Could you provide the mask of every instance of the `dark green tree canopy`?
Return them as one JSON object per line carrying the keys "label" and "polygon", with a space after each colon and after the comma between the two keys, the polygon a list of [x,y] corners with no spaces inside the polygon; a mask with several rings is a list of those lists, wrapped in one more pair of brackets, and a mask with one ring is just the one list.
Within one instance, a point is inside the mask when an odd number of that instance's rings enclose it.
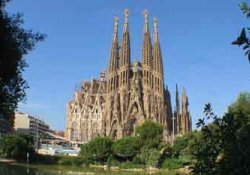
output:
{"label": "dark green tree canopy", "polygon": [[195,164],[193,168],[193,174],[206,174],[210,175],[215,174],[226,174],[230,175],[241,174],[250,174],[250,160],[249,156],[250,152],[250,93],[241,93],[235,103],[229,106],[228,112],[221,118],[216,117],[213,113],[211,109],[211,105],[207,105],[205,109],[206,118],[209,119],[213,118],[213,122],[209,124],[205,124],[204,119],[200,120],[201,131],[197,136],[193,145],[192,146],[192,154],[195,160]]}
{"label": "dark green tree canopy", "polygon": [[4,156],[6,156],[8,158],[12,158],[26,160],[26,156],[27,152],[32,153],[34,152],[34,141],[32,136],[23,134],[19,135],[7,134],[0,139],[0,148],[2,149]]}
{"label": "dark green tree canopy", "polygon": [[35,33],[31,30],[27,30],[22,27],[23,22],[22,15],[19,13],[12,15],[8,14],[5,10],[5,7],[10,0],[0,0],[0,119],[1,119],[12,114],[17,107],[18,102],[25,100],[26,95],[24,90],[28,88],[27,82],[23,79],[22,73],[27,65],[24,56],[28,54],[32,50],[33,50],[37,42],[44,40],[44,35],[39,33]]}
{"label": "dark green tree canopy", "polygon": [[121,139],[116,141],[112,146],[112,150],[115,155],[121,157],[125,159],[131,159],[137,154],[140,149],[141,145],[141,141],[136,137],[124,137]]}
{"label": "dark green tree canopy", "polygon": [[111,149],[113,142],[110,138],[104,137],[97,137],[90,141],[89,143],[82,145],[81,150],[81,155],[86,157],[90,159],[102,161],[100,162],[106,162],[108,157],[111,155],[112,151]]}
{"label": "dark green tree canopy", "polygon": [[148,147],[157,147],[161,141],[163,137],[163,129],[161,125],[157,123],[150,120],[146,120],[142,125],[136,128],[136,133],[141,140],[143,144],[144,145]]}

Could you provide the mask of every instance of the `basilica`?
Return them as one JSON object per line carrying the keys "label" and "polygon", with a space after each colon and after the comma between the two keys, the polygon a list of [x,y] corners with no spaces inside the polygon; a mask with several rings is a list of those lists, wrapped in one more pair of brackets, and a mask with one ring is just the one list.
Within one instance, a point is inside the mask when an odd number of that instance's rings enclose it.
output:
{"label": "basilica", "polygon": [[114,25],[114,31],[112,39],[112,44],[110,54],[110,60],[108,70],[101,72],[100,78],[82,82],[80,86],[75,92],[72,98],[67,104],[66,138],[70,141],[75,141],[85,143],[98,136],[107,136],[115,140],[127,136],[135,135],[136,126],[140,125],[146,120],[151,120],[160,124],[164,130],[164,140],[169,141],[173,136],[182,135],[187,132],[191,131],[191,117],[188,108],[188,98],[184,87],[182,94],[182,103],[180,100],[178,88],[176,84],[175,101],[175,107],[173,111],[172,109],[170,93],[167,87],[164,83],[164,75],[162,55],[158,31],[158,22],[156,18],[153,19],[153,40],[151,40],[148,11],[144,10],[143,42],[141,58],[141,62],[137,61],[131,62],[130,42],[129,21],[129,11],[126,9],[124,13],[124,21],[121,41],[118,36],[119,24],[118,18],[115,18]]}

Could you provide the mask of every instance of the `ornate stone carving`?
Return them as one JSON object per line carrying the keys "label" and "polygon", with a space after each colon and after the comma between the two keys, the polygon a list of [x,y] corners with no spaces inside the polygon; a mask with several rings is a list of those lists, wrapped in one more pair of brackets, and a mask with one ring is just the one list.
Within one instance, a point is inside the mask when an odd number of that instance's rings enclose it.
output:
{"label": "ornate stone carving", "polygon": [[152,44],[149,29],[149,16],[147,11],[144,12],[144,27],[143,38],[142,61],[136,61],[131,64],[130,57],[129,15],[126,9],[124,15],[123,35],[121,45],[119,44],[118,33],[118,18],[115,19],[109,67],[107,77],[106,72],[102,72],[100,80],[96,80],[86,81],[82,83],[80,88],[76,90],[74,97],[67,105],[67,118],[66,137],[72,141],[80,141],[85,143],[99,135],[104,136],[108,136],[114,139],[118,139],[125,136],[134,134],[136,126],[141,124],[146,119],[150,119],[156,121],[164,127],[164,137],[167,141],[173,133],[173,129],[178,134],[182,134],[191,130],[191,117],[188,110],[188,99],[185,90],[182,99],[182,113],[180,113],[180,108],[178,91],[176,97],[176,109],[174,115],[172,113],[171,100],[169,90],[164,87],[164,82],[162,56],[158,32],[158,23],[156,19],[154,21],[154,39]]}

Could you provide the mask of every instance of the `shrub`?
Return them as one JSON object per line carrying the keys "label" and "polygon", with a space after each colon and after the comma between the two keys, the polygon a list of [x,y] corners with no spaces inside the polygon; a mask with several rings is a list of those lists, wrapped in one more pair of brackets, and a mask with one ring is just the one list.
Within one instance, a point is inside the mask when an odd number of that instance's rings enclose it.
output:
{"label": "shrub", "polygon": [[148,149],[147,147],[143,147],[141,150],[141,152],[139,156],[142,163],[146,164],[147,166],[151,166],[155,167],[157,166],[160,159],[160,155],[161,156],[159,151],[158,150],[154,148]]}
{"label": "shrub", "polygon": [[198,133],[197,131],[192,131],[194,132],[187,133],[184,135],[180,137],[176,137],[178,138],[176,139],[171,151],[172,151],[172,155],[176,157],[183,155],[190,154],[191,154],[189,149],[190,149],[191,142],[193,142],[195,137],[196,137]]}
{"label": "shrub", "polygon": [[110,139],[106,137],[97,137],[89,142],[89,143],[82,145],[81,150],[81,155],[87,158],[92,160],[97,161],[104,163],[106,163],[107,159],[112,153],[111,146],[112,148],[113,141]]}
{"label": "shrub", "polygon": [[135,137],[125,137],[115,142],[112,146],[112,150],[115,155],[122,158],[127,159],[125,160],[133,159],[134,156],[139,152],[141,145],[141,143],[139,139]]}
{"label": "shrub", "polygon": [[163,129],[161,125],[152,121],[148,120],[147,120],[140,126],[136,128],[136,132],[140,139],[143,145],[149,148],[157,148],[162,139],[163,133]]}
{"label": "shrub", "polygon": [[55,156],[45,155],[35,154],[32,160],[30,160],[34,163],[47,164],[58,164],[58,162],[64,157],[60,156]]}
{"label": "shrub", "polygon": [[9,158],[13,158],[17,159],[26,160],[26,155],[28,151],[31,155],[32,154],[34,153],[33,144],[34,144],[33,137],[32,137],[29,135],[19,134],[21,135],[7,134],[2,137],[0,141],[0,149],[2,149],[4,155]]}
{"label": "shrub", "polygon": [[118,166],[122,169],[135,169],[133,168],[144,169],[145,167],[145,165],[141,164],[136,164],[132,162],[125,162],[119,165],[121,166]]}
{"label": "shrub", "polygon": [[71,158],[62,158],[61,161],[60,159],[58,163],[61,165],[70,165],[71,166],[72,165],[72,161]]}
{"label": "shrub", "polygon": [[166,158],[162,165],[163,170],[164,169],[170,169],[170,170],[182,168],[184,165],[183,161],[181,159],[177,158]]}

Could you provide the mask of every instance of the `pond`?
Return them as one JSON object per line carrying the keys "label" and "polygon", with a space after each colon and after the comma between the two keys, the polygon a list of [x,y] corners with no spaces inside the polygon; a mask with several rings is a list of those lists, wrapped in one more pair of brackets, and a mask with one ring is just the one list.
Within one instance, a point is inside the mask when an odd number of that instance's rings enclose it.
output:
{"label": "pond", "polygon": [[[137,172],[113,171],[107,171],[95,169],[84,168],[80,168],[56,166],[44,166],[40,165],[36,166],[16,165],[12,165],[0,164],[0,175],[141,175],[148,174],[145,172]],[[159,172],[153,174],[157,175],[174,175],[174,173],[163,172]]]}

